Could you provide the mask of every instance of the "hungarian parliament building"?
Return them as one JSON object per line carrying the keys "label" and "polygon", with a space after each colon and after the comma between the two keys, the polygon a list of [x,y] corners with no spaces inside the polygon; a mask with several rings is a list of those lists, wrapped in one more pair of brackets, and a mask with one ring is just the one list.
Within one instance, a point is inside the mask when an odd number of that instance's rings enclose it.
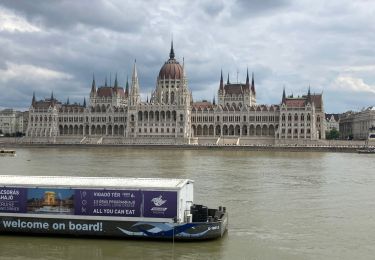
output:
{"label": "hungarian parliament building", "polygon": [[119,144],[196,144],[229,145],[273,144],[294,141],[310,142],[325,139],[324,112],[322,94],[312,94],[309,87],[307,94],[298,97],[286,96],[284,87],[279,104],[267,105],[257,104],[255,83],[253,73],[250,81],[248,71],[245,83],[231,83],[229,78],[224,82],[222,72],[218,83],[217,97],[210,101],[194,102],[189,88],[184,62],[182,65],[176,60],[172,43],[168,60],[163,64],[158,75],[156,87],[147,101],[142,101],[140,96],[141,88],[138,77],[136,63],[134,63],[130,85],[127,81],[125,87],[119,86],[117,78],[110,85],[98,86],[93,78],[89,100],[86,105],[86,98],[82,104],[61,103],[53,95],[43,100],[37,100],[34,93],[31,103],[25,141],[33,143]]}

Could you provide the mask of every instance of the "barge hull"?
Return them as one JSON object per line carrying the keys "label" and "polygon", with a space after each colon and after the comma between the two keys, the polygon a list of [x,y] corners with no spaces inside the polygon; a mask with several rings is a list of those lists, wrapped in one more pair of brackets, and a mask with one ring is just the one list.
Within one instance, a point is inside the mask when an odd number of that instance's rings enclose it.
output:
{"label": "barge hull", "polygon": [[20,217],[0,216],[0,233],[13,234],[67,236],[105,238],[105,237],[131,239],[133,238],[140,239],[169,240],[206,240],[219,238],[223,236],[227,229],[227,213],[220,220],[211,222],[172,223],[161,222],[128,221],[106,220],[81,220],[65,218],[44,218]]}

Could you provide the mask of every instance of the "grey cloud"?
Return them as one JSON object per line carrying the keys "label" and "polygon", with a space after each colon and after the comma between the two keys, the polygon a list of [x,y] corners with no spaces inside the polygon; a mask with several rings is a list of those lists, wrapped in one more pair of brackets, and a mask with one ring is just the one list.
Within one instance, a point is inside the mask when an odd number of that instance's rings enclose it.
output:
{"label": "grey cloud", "polygon": [[234,15],[231,16],[236,17],[238,16],[236,15],[243,15],[248,17],[262,15],[262,14],[278,10],[278,9],[286,7],[290,4],[291,0],[236,0],[232,8],[232,11]]}
{"label": "grey cloud", "polygon": [[17,11],[26,17],[31,23],[38,24],[47,28],[70,29],[82,24],[91,27],[104,28],[121,32],[135,32],[140,30],[145,21],[141,18],[142,16],[135,15],[135,12],[140,13],[145,11],[141,5],[133,4],[125,4],[121,1],[112,2],[106,1],[91,1],[89,0],[75,1],[64,0],[60,1],[45,1],[41,0],[27,1],[20,1],[4,0],[1,4],[6,7]]}
{"label": "grey cloud", "polygon": [[222,1],[216,0],[218,1],[211,1],[204,3],[202,7],[207,14],[211,16],[217,16],[220,12],[224,10],[224,3]]}
{"label": "grey cloud", "polygon": [[[195,100],[206,99],[210,100],[217,92],[221,68],[224,73],[230,72],[232,82],[236,77],[236,71],[239,70],[239,81],[245,81],[247,66],[250,73],[254,70],[258,103],[279,104],[284,83],[289,93],[304,94],[310,83],[314,92],[324,91],[325,107],[328,112],[339,112],[347,108],[371,105],[372,99],[359,93],[339,95],[328,88],[341,72],[340,67],[373,65],[373,48],[374,36],[368,32],[373,30],[371,11],[375,9],[375,5],[368,2],[365,8],[351,2],[334,0],[323,6],[321,2],[276,0],[254,1],[177,1],[173,2],[159,1],[39,1],[14,1],[4,0],[0,5],[14,12],[36,26],[41,27],[41,32],[18,32],[0,31],[0,70],[4,71],[7,63],[27,64],[72,75],[72,79],[43,80],[17,79],[0,83],[0,106],[28,107],[34,90],[39,98],[48,97],[53,89],[56,97],[65,102],[68,95],[73,102],[82,102],[84,96],[88,97],[93,72],[98,85],[104,84],[104,77],[118,73],[120,85],[125,85],[126,75],[130,76],[133,63],[136,57],[142,96],[149,95],[154,88],[159,69],[168,58],[171,34],[174,33],[175,51],[180,63],[184,55],[189,83]],[[366,79],[368,85],[375,85],[373,71],[351,72],[358,78]]]}

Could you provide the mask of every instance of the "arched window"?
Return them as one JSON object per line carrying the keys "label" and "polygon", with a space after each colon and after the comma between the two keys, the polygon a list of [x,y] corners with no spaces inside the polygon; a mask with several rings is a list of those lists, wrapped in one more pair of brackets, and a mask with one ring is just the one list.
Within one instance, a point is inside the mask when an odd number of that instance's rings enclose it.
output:
{"label": "arched window", "polygon": [[[175,97],[174,92],[171,92],[171,104],[173,104],[175,100]],[[172,85],[172,87],[173,87],[173,86]]]}

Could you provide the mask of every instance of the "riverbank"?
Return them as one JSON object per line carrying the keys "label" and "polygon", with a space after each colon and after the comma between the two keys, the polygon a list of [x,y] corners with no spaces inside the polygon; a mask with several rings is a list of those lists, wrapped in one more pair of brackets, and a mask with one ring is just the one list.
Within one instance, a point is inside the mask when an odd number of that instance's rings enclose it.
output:
{"label": "riverbank", "polygon": [[160,149],[195,150],[215,150],[242,151],[240,150],[249,151],[276,151],[280,152],[284,151],[289,152],[331,152],[354,153],[359,149],[364,147],[338,146],[312,146],[290,145],[163,145],[151,144],[143,145],[145,144],[129,145],[107,144],[100,144],[102,145],[94,144],[29,144],[9,143],[5,144],[3,142],[0,146],[10,148],[21,148],[25,147],[40,148],[57,148],[66,147],[89,148],[112,147],[121,148],[144,149],[151,149],[156,150]]}
{"label": "riverbank", "polygon": [[[294,143],[290,142],[286,143],[276,143],[278,144],[270,143],[268,139],[264,142],[241,144],[232,143],[222,144],[215,144],[211,142],[206,142],[191,144],[184,144],[178,143],[174,144],[170,142],[168,143],[114,143],[82,143],[76,142],[54,143],[38,143],[22,142],[22,139],[12,138],[0,138],[0,148],[6,148],[29,147],[37,148],[58,147],[73,147],[88,148],[111,147],[118,147],[138,149],[172,149],[195,150],[231,150],[260,151],[276,151],[299,152],[334,152],[353,153],[360,149],[364,148],[366,144],[364,141],[352,141],[336,140],[332,141],[326,140],[321,140],[321,142],[314,142],[306,143],[305,141],[300,143]],[[375,147],[373,143],[369,147]]]}

